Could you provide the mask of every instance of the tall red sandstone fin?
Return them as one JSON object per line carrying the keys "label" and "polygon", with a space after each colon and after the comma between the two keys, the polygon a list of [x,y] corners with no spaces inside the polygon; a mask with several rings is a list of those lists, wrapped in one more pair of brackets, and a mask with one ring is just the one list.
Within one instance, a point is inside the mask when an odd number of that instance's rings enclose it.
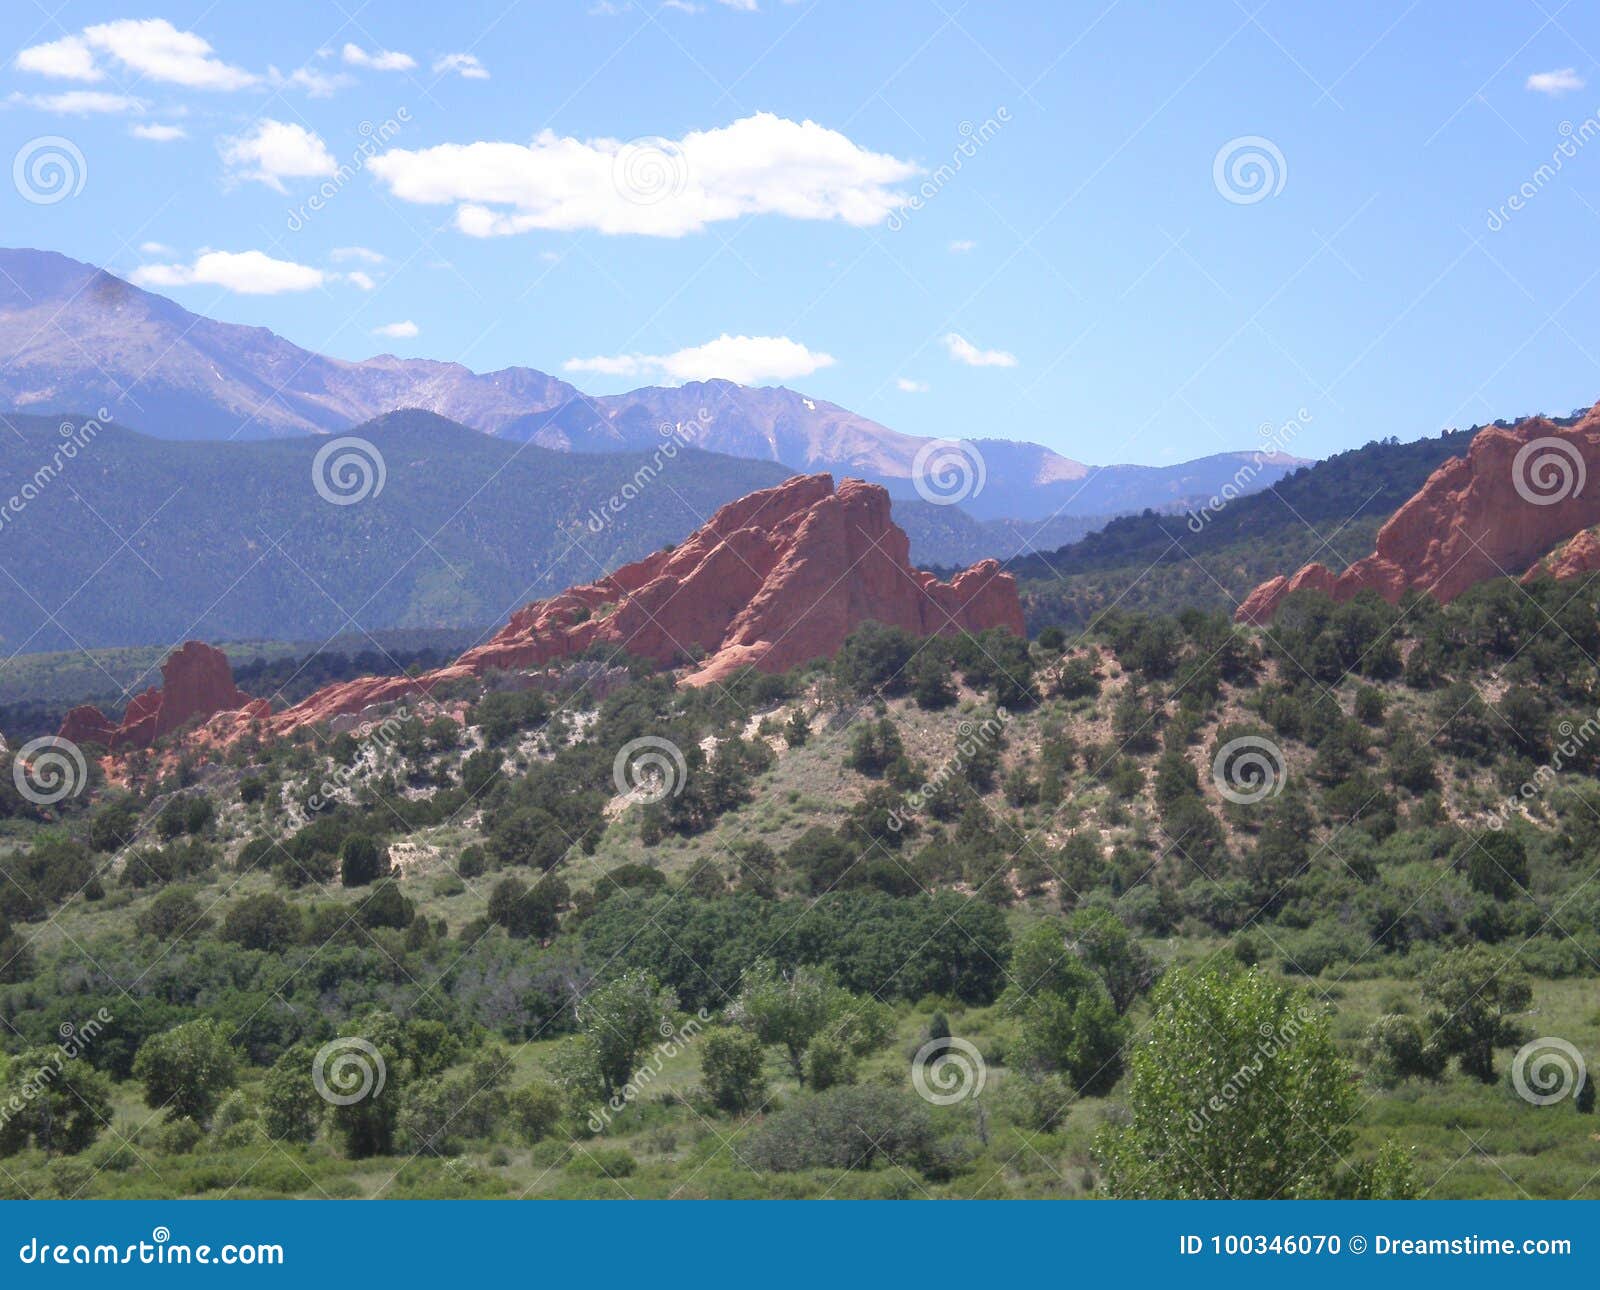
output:
{"label": "tall red sandstone fin", "polygon": [[[1475,584],[1498,577],[1522,575],[1547,555],[1600,522],[1600,405],[1572,427],[1561,427],[1539,416],[1507,429],[1487,426],[1474,436],[1466,454],[1443,463],[1378,532],[1376,550],[1325,586],[1327,570],[1319,565],[1306,566],[1291,578],[1275,578],[1253,590],[1235,613],[1239,622],[1268,622],[1287,595],[1309,584],[1327,592],[1341,602],[1370,589],[1392,604],[1414,589],[1447,603]],[[1585,547],[1578,547],[1571,559],[1551,562],[1557,577],[1582,573]]]}
{"label": "tall red sandstone fin", "polygon": [[112,722],[93,706],[81,706],[68,713],[59,735],[76,743],[99,743],[114,751],[130,748],[147,748],[191,721],[207,719],[218,713],[234,711],[259,702],[236,688],[227,656],[221,651],[200,641],[188,641],[168,655],[162,665],[162,686],[143,691],[129,703],[120,721]]}
{"label": "tall red sandstone fin", "polygon": [[989,559],[943,583],[910,565],[908,538],[892,521],[890,497],[879,485],[820,474],[796,477],[728,503],[682,543],[625,566],[607,577],[517,609],[503,629],[445,669],[417,678],[364,678],[329,686],[269,720],[268,731],[278,733],[428,691],[437,685],[490,672],[543,667],[594,648],[643,657],[663,667],[684,664],[696,653],[702,660],[683,680],[692,686],[726,678],[749,666],[771,673],[835,653],[849,634],[869,619],[921,634],[1002,628],[1023,634],[1023,617],[1014,579]]}

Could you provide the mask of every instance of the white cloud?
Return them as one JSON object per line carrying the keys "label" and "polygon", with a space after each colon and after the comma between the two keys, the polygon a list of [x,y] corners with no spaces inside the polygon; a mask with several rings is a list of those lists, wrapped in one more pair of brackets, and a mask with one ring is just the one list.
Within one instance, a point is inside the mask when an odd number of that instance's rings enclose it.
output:
{"label": "white cloud", "polygon": [[679,381],[695,381],[721,378],[745,384],[802,377],[835,364],[835,358],[786,337],[732,336],[725,333],[715,340],[667,355],[632,354],[568,360],[563,367],[570,372],[626,377],[660,376]]}
{"label": "white cloud", "polygon": [[336,262],[344,262],[352,260],[356,260],[369,264],[380,264],[385,262],[386,258],[383,254],[362,246],[335,247],[330,253],[331,258]]}
{"label": "white cloud", "polygon": [[896,380],[896,389],[906,393],[923,393],[928,391],[930,387],[927,383],[901,377]]}
{"label": "white cloud", "polygon": [[1554,96],[1582,89],[1585,84],[1584,79],[1572,67],[1568,67],[1530,75],[1524,85],[1528,90]]}
{"label": "white cloud", "polygon": [[71,115],[110,114],[138,114],[145,110],[145,103],[136,97],[103,91],[89,90],[73,90],[49,95],[28,95],[12,93],[7,102],[23,105],[47,112]]}
{"label": "white cloud", "polygon": [[976,242],[972,240],[955,240],[950,242],[948,248],[950,252],[958,254],[970,252],[975,248]]}
{"label": "white cloud", "polygon": [[223,160],[236,177],[258,180],[281,192],[285,191],[282,179],[333,175],[338,168],[320,136],[298,124],[264,118],[246,135],[220,141]]}
{"label": "white cloud", "polygon": [[21,70],[57,78],[94,82],[104,78],[104,72],[95,65],[92,52],[82,36],[73,35],[54,41],[24,49],[16,57],[16,65]]}
{"label": "white cloud", "polygon": [[973,367],[1016,367],[1019,361],[1013,354],[1000,350],[981,350],[961,335],[953,332],[945,335],[942,339],[951,358],[961,364]]}
{"label": "white cloud", "polygon": [[269,67],[268,80],[274,88],[294,88],[303,90],[312,98],[330,98],[337,90],[356,84],[355,78],[341,73],[328,74],[309,67],[301,67],[288,74],[283,74],[275,67]]}
{"label": "white cloud", "polygon": [[342,60],[348,65],[382,71],[407,71],[417,68],[417,61],[409,55],[399,51],[385,50],[376,50],[370,53],[355,43],[346,43],[342,50]]}
{"label": "white cloud", "polygon": [[364,291],[370,291],[376,288],[376,281],[366,272],[359,270],[352,270],[342,275],[344,280]]}
{"label": "white cloud", "polygon": [[742,12],[759,12],[758,0],[719,0],[725,7]]}
{"label": "white cloud", "polygon": [[454,72],[466,79],[489,79],[490,75],[475,55],[465,52],[448,54],[436,60],[431,67],[434,74],[446,74]]}
{"label": "white cloud", "polygon": [[419,333],[419,327],[413,322],[408,320],[385,324],[373,329],[374,335],[397,339],[410,339],[416,337]]}
{"label": "white cloud", "polygon": [[133,137],[158,142],[169,142],[187,138],[187,132],[181,127],[173,125],[154,123],[152,124],[135,124],[130,127],[130,133]]}
{"label": "white cloud", "polygon": [[704,6],[688,0],[662,0],[661,9],[675,11],[690,15],[698,14],[703,11]]}
{"label": "white cloud", "polygon": [[676,237],[751,214],[774,214],[796,219],[839,220],[860,228],[879,224],[906,199],[891,186],[917,173],[913,163],[862,148],[842,134],[811,121],[796,122],[762,112],[713,130],[690,132],[680,140],[642,139],[627,143],[612,139],[581,140],[544,131],[528,145],[505,142],[446,144],[420,150],[392,149],[372,159],[368,166],[402,199],[420,203],[457,203],[456,225],[463,232],[479,238],[541,229]]}
{"label": "white cloud", "polygon": [[258,84],[260,77],[219,59],[209,42],[197,34],[178,28],[163,18],[118,20],[85,28],[81,33],[22,50],[15,59],[20,69],[68,79],[95,81],[106,75],[95,58],[102,53],[128,70],[154,81],[207,90],[236,90]]}
{"label": "white cloud", "polygon": [[177,287],[195,285],[214,285],[236,293],[268,295],[314,289],[324,284],[325,274],[314,267],[272,258],[257,250],[243,252],[207,251],[200,253],[192,264],[171,263],[140,266],[130,277],[136,285],[155,287]]}
{"label": "white cloud", "polygon": [[139,248],[141,254],[153,256],[171,256],[177,253],[172,248],[162,243],[152,241],[148,241],[141,244]]}

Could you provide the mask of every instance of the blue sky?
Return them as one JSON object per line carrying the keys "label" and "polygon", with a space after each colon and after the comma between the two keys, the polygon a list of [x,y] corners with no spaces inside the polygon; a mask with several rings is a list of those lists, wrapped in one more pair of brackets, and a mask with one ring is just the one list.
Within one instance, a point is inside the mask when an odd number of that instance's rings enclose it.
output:
{"label": "blue sky", "polygon": [[[601,393],[714,372],[804,389],[913,434],[1032,439],[1087,462],[1168,462],[1258,442],[1259,429],[1306,415],[1288,450],[1305,455],[1532,411],[1564,412],[1600,398],[1600,344],[1590,314],[1600,193],[1600,19],[1572,4],[1229,4],[683,3],[176,3],[23,3],[11,7],[0,117],[14,171],[1,243],[49,248],[112,268],[213,317],[271,327],[302,346],[352,359],[385,352],[459,360],[477,370],[529,364]],[[71,193],[57,201],[26,200],[27,165],[66,139]]]}

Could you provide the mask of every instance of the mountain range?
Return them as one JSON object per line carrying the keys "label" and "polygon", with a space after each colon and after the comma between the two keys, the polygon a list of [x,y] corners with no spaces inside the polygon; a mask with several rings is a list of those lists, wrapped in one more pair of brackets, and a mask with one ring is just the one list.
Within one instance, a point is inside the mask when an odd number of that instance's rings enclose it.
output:
{"label": "mountain range", "polygon": [[[0,409],[37,414],[89,414],[104,406],[121,423],[168,440],[270,439],[339,432],[395,410],[418,408],[495,437],[573,453],[651,452],[668,426],[694,448],[880,483],[897,499],[915,499],[919,456],[933,440],[894,430],[836,405],[783,387],[749,387],[720,379],[592,397],[562,379],[525,366],[478,374],[457,363],[382,355],[354,362],[314,354],[265,329],[210,320],[94,266],[46,250],[6,249],[0,260]],[[976,434],[967,440],[982,458],[982,487],[964,493],[960,507],[978,521],[1097,517],[1178,506],[1217,493],[1249,463],[1245,491],[1269,485],[1304,461],[1281,453],[1227,452],[1172,466],[1086,465],[1038,444]]]}

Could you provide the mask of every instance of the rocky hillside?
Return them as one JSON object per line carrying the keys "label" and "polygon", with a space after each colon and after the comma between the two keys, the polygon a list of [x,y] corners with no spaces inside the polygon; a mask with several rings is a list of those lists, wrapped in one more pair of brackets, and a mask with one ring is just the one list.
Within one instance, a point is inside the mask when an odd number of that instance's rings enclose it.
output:
{"label": "rocky hillside", "polygon": [[724,506],[685,541],[587,584],[520,608],[502,630],[446,667],[418,675],[364,677],[332,685],[280,713],[234,687],[227,657],[213,647],[192,640],[170,656],[162,666],[163,686],[140,694],[116,723],[93,707],[75,708],[59,733],[73,744],[147,748],[187,724],[206,722],[205,741],[232,742],[243,734],[279,735],[405,698],[452,690],[498,673],[526,672],[586,655],[684,668],[683,685],[726,683],[745,670],[774,673],[836,654],[849,634],[869,621],[923,637],[1004,629],[1020,639],[1025,629],[1013,579],[990,559],[944,583],[910,565],[906,536],[891,522],[889,498],[879,486],[818,475],[797,477]]}
{"label": "rocky hillside", "polygon": [[[1310,595],[1266,631],[1210,614],[1110,616],[1086,642],[857,627],[828,663],[693,688],[640,668],[555,664],[549,689],[494,683],[233,747],[206,762],[176,756],[181,731],[103,780],[92,758],[62,783],[0,751],[7,882],[0,890],[0,1090],[27,1103],[0,1139],[0,1194],[454,1196],[1117,1196],[1179,1192],[1117,1162],[1117,1135],[1149,1113],[1151,1083],[1190,1055],[1197,1024],[1227,1038],[1205,1058],[1223,1072],[1251,1068],[1267,1032],[1297,1046],[1217,1113],[1203,1078],[1175,1116],[1197,1148],[1224,1155],[1312,1071],[1338,1142],[1308,1147],[1307,1195],[1594,1196],[1593,1117],[1578,1093],[1538,1106],[1505,1078],[1535,1034],[1596,1050],[1596,751],[1572,727],[1594,705],[1600,576],[1576,584],[1488,582],[1428,615]],[[388,1078],[352,1113],[318,1095],[311,1071],[335,1041],[381,1057]],[[617,1081],[648,1068],[648,1093],[611,1099],[594,1056],[618,1015],[638,1022]],[[928,1098],[925,1061],[958,1037],[980,1090],[950,1105]],[[22,1093],[66,1034],[91,1038],[41,1095]],[[779,1034],[760,1019],[797,1008],[816,1021]],[[864,1139],[890,1142],[876,1168],[859,1156]],[[1183,1005],[1217,996],[1206,1022]],[[1473,1027],[1448,1024],[1474,999]],[[1240,1009],[1268,991],[1269,1015]]]}

